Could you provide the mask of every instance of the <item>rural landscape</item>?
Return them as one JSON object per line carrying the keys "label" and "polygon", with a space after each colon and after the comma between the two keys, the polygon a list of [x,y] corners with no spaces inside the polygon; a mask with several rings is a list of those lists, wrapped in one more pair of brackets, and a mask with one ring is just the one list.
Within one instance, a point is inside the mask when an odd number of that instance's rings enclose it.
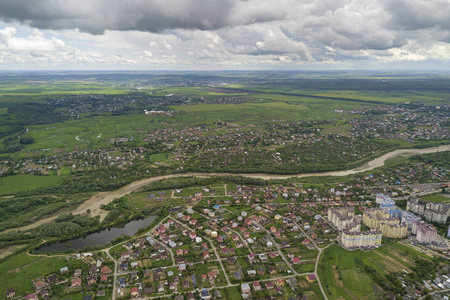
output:
{"label": "rural landscape", "polygon": [[324,71],[171,71],[1,71],[0,76],[0,294],[5,299],[389,299],[447,299],[450,292],[450,220],[450,76],[443,72]]}

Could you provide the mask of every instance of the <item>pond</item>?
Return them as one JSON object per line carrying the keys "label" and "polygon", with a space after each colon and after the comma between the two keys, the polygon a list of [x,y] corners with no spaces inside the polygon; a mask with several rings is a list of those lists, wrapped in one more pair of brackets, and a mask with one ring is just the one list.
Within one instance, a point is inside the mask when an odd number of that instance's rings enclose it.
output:
{"label": "pond", "polygon": [[140,228],[144,228],[150,225],[156,218],[156,216],[150,216],[143,219],[138,220],[134,220],[128,223],[123,227],[114,227],[110,228],[97,232],[86,235],[86,236],[62,242],[54,243],[43,247],[36,250],[36,252],[63,252],[68,249],[72,249],[79,250],[84,249],[87,245],[88,247],[99,246],[103,246],[107,244],[113,240],[125,234],[130,236],[136,233]]}

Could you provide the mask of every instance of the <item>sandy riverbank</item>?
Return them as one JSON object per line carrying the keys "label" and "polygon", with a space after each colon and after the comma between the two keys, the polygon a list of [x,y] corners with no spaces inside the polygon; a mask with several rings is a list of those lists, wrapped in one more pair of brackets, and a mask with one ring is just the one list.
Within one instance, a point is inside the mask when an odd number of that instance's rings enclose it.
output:
{"label": "sandy riverbank", "polygon": [[[450,145],[442,145],[442,146],[419,149],[400,149],[390,152],[375,159],[357,168],[349,170],[314,173],[308,173],[288,175],[280,175],[256,173],[247,174],[243,173],[238,174],[234,173],[189,173],[165,175],[147,178],[133,182],[117,190],[109,192],[102,192],[98,193],[89,199],[72,212],[75,214],[81,214],[86,213],[89,208],[92,216],[99,216],[102,222],[108,213],[100,208],[101,205],[109,203],[115,199],[129,194],[150,183],[168,178],[196,176],[197,177],[225,176],[231,175],[262,179],[266,180],[275,179],[301,178],[306,177],[329,176],[345,176],[359,173],[371,170],[383,166],[386,160],[399,156],[408,155],[426,154],[446,151],[450,151]],[[53,216],[46,219],[40,220],[32,224],[18,228],[6,230],[1,233],[4,233],[13,230],[22,231],[34,228],[42,224],[52,222],[57,216]]]}

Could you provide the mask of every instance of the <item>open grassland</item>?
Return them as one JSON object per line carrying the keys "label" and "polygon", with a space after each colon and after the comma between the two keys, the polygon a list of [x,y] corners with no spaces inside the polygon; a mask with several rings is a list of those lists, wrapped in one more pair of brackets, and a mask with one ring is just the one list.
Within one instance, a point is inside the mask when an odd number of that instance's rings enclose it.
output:
{"label": "open grassland", "polygon": [[311,109],[304,105],[299,103],[293,104],[289,104],[285,102],[271,102],[253,102],[238,104],[202,104],[182,106],[172,106],[173,110],[199,114],[207,114],[209,118],[217,120],[242,124],[259,123],[263,120],[281,119],[293,121],[298,121],[310,118],[308,117],[311,113]]}
{"label": "open grassland", "polygon": [[449,203],[450,201],[450,197],[444,195],[434,194],[435,195],[430,195],[422,197],[421,200],[429,202],[444,203]]}
{"label": "open grassland", "polygon": [[56,185],[62,181],[63,177],[61,176],[45,176],[23,175],[16,175],[14,176],[10,176],[4,177],[0,179],[0,195],[7,195],[25,191],[29,191],[34,189],[47,187],[49,186]]}
{"label": "open grassland", "polygon": [[349,251],[337,246],[332,246],[326,249],[321,258],[319,266],[319,273],[325,290],[329,298],[336,299],[380,299],[380,292],[382,289],[375,283],[371,277],[357,266],[355,259],[361,259],[365,264],[373,267],[379,274],[384,275],[394,272],[411,272],[410,268],[414,266],[413,256],[419,255],[421,258],[425,258],[422,254],[406,246],[397,243],[393,243],[371,251],[364,252],[360,250]]}
{"label": "open grassland", "polygon": [[240,95],[246,95],[250,92],[242,91],[227,91],[227,89],[214,88],[192,87],[170,87],[168,88],[162,88],[164,89],[159,88],[151,90],[153,95],[163,96],[171,94],[176,95],[186,96],[187,95],[192,97],[211,96],[211,95],[218,96]]}
{"label": "open grassland", "polygon": [[11,288],[15,288],[16,292],[16,295],[21,295],[23,296],[28,293],[33,293],[34,289],[31,283],[31,280],[36,279],[42,276],[50,274],[58,274],[60,268],[67,266],[77,267],[83,262],[71,259],[68,260],[64,257],[54,257],[50,258],[38,256],[30,256],[23,252],[17,255],[9,257],[6,261],[0,263],[0,291],[4,291]]}
{"label": "open grassland", "polygon": [[75,81],[71,82],[67,81],[61,81],[57,82],[51,81],[42,81],[40,82],[28,82],[4,84],[0,87],[0,98],[3,96],[28,96],[53,95],[94,94],[119,94],[128,93],[130,89],[111,87],[94,82],[83,82]]}
{"label": "open grassland", "polygon": [[13,245],[4,247],[0,249],[0,260],[6,257],[23,248],[28,245],[26,244],[20,244],[16,245]]}

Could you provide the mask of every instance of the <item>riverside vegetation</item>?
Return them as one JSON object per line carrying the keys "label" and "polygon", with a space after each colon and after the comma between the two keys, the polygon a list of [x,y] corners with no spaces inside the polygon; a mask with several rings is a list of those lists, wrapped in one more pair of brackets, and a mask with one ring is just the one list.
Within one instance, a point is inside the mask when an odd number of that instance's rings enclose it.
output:
{"label": "riverside vegetation", "polygon": [[[82,209],[83,204],[100,199],[104,193],[116,190],[140,179],[157,176],[198,172],[205,173],[240,173],[293,174],[345,170],[356,168],[381,155],[400,148],[421,148],[450,144],[449,78],[439,74],[398,74],[398,78],[369,74],[355,76],[342,73],[322,73],[313,80],[308,73],[266,73],[228,72],[213,74],[99,73],[92,74],[68,73],[16,74],[0,73],[0,230],[0,248],[18,252],[1,259],[7,265],[25,250],[32,250],[43,243],[67,240],[158,213],[159,221],[178,208],[185,206],[194,194],[181,197],[168,196],[176,190],[212,186],[265,186],[301,184],[314,190],[330,185],[348,184],[357,188],[359,195],[370,195],[363,187],[376,185],[378,181],[363,179],[368,175],[382,183],[430,183],[448,180],[449,151],[407,158],[397,158],[381,169],[345,177],[316,177],[264,180],[235,176],[173,178],[155,182],[132,193],[99,206],[96,210]],[[165,192],[167,196],[158,196],[158,192]],[[223,194],[223,200],[233,198]],[[358,268],[365,269],[358,260]]]}

